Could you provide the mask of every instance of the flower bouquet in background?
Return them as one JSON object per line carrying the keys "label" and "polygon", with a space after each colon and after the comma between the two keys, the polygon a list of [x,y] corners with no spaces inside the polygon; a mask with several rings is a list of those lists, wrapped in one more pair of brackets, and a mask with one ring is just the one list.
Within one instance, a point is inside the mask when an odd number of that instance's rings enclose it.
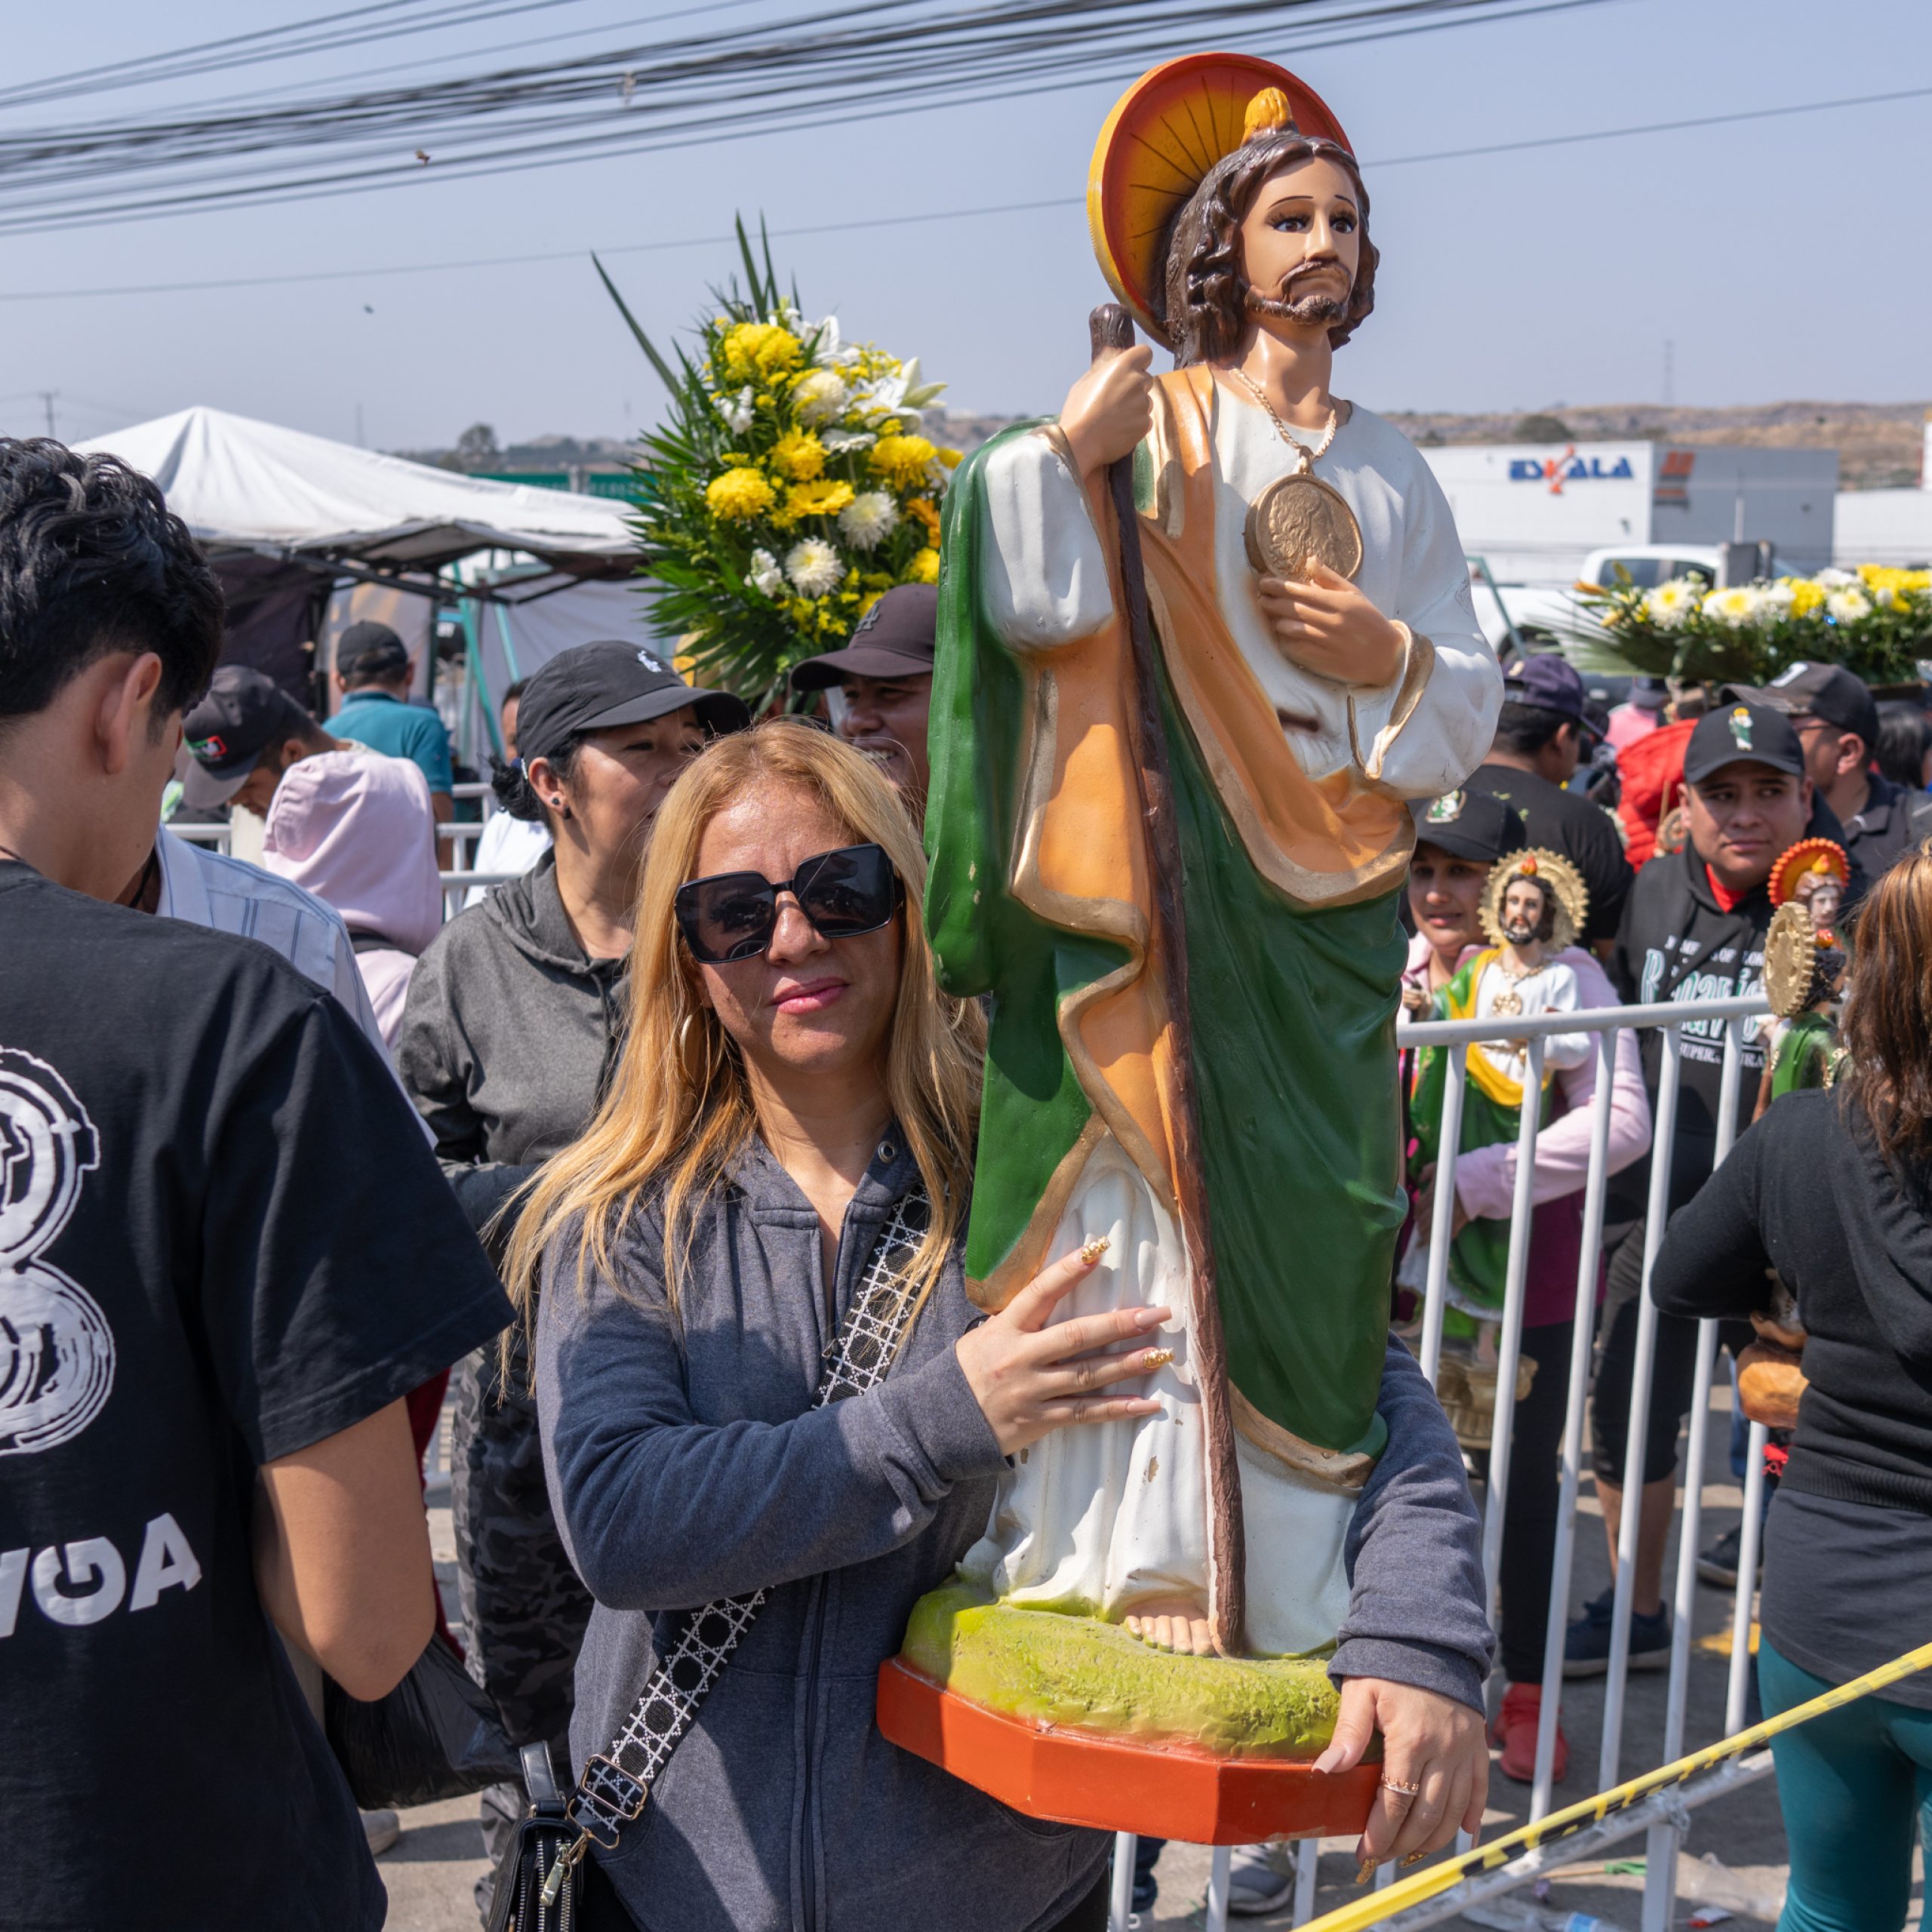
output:
{"label": "flower bouquet in background", "polygon": [[842,645],[877,596],[897,583],[937,581],[940,501],[959,457],[921,434],[923,414],[944,386],[921,381],[918,363],[843,340],[835,318],[807,321],[795,297],[782,295],[761,235],[761,262],[738,224],[746,281],[714,292],[717,312],[700,323],[693,349],[676,347],[674,368],[648,339],[598,263],[606,287],[670,393],[670,409],[662,426],[641,438],[640,572],[660,586],[654,620],[699,680],[731,689],[758,709],[783,700],[789,669],[802,659]]}
{"label": "flower bouquet in background", "polygon": [[1766,684],[1795,662],[1841,664],[1871,685],[1882,686],[1920,681],[1919,662],[1932,656],[1932,573],[1865,564],[1855,570],[1826,569],[1812,577],[1792,577],[1715,589],[1695,577],[1681,577],[1646,588],[1632,583],[1626,571],[1612,585],[1577,585],[1578,601],[1601,629],[1591,629],[1588,640],[1599,654],[1606,648],[1634,671],[1684,680]]}

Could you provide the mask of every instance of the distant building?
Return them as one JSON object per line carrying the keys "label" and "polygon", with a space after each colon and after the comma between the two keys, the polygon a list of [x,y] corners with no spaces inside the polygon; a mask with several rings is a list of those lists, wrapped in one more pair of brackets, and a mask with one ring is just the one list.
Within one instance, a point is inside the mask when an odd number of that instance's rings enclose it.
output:
{"label": "distant building", "polygon": [[1871,562],[1923,568],[1932,565],[1932,411],[1928,411],[1924,429],[1924,445],[1918,487],[1842,492],[1838,498],[1835,561],[1844,566]]}
{"label": "distant building", "polygon": [[1512,444],[1432,446],[1422,452],[1450,500],[1465,551],[1483,556],[1499,583],[1566,584],[1576,579],[1589,552],[1626,544],[1719,545],[1734,540],[1771,542],[1783,568],[1808,572],[1832,561],[1838,468],[1836,451],[1644,441],[1540,445]]}

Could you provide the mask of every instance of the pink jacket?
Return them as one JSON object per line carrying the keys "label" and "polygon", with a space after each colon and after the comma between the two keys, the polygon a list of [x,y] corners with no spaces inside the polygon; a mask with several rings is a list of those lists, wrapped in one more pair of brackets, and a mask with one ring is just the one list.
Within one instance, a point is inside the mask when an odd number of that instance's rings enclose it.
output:
{"label": "pink jacket", "polygon": [[337,909],[353,937],[375,936],[388,943],[380,948],[358,947],[357,960],[384,1039],[392,1047],[401,1021],[405,992],[417,958],[441,927],[443,908],[429,789],[422,771],[409,760],[359,750],[324,753],[300,761],[283,774],[266,817],[262,863],[266,869],[304,887]]}
{"label": "pink jacket", "polygon": [[[1591,1134],[1590,1108],[1595,1092],[1597,1058],[1594,1052],[1578,1066],[1555,1074],[1564,1111],[1539,1133],[1531,1198],[1539,1205],[1582,1190],[1586,1181]],[[1652,1128],[1651,1110],[1642,1079],[1637,1035],[1626,1029],[1620,1038],[1613,1081],[1607,1171],[1614,1174],[1640,1158],[1649,1145]],[[1472,1217],[1509,1219],[1512,1205],[1518,1152],[1512,1141],[1460,1154],[1456,1169],[1457,1200]],[[1578,947],[1558,955],[1577,974],[1583,1007],[1604,1008],[1620,1004],[1595,956]],[[1429,948],[1420,934],[1412,938],[1404,982],[1426,986]]]}

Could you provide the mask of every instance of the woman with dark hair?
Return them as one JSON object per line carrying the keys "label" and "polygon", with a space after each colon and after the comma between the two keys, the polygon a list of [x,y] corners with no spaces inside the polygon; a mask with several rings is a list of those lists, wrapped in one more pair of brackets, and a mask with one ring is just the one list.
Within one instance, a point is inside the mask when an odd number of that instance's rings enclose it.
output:
{"label": "woman with dark hair", "polygon": [[[917,914],[925,869],[917,834],[881,769],[830,735],[782,719],[714,746],[667,799],[644,874],[624,1044],[605,1101],[582,1137],[546,1166],[524,1207],[505,1272],[536,1324],[537,1395],[552,1493],[570,1553],[597,1601],[578,1667],[572,1763],[598,1763],[588,1926],[678,1927],[681,1932],[776,1932],[805,1922],[841,1932],[917,1925],[924,1932],[1100,1932],[1106,1915],[1106,1836],[1023,1816],[883,1738],[873,1718],[879,1666],[899,1651],[914,1604],[946,1580],[984,1530],[1001,1473],[1054,1442],[1173,1414],[1158,1378],[1173,1361],[1173,1309],[1128,1295],[1106,1313],[1074,1314],[1069,1297],[1129,1258],[1100,1238],[1041,1268],[998,1312],[978,1321],[961,1272],[986,1029],[977,1001],[946,995]],[[1474,1521],[1452,1435],[1412,1358],[1394,1346],[1381,1372],[1386,1447],[1354,1506],[1348,1620],[1328,1667],[1380,1711],[1388,1780],[1425,1793],[1390,1832],[1371,1823],[1369,1857],[1419,1852],[1480,1823],[1487,1765],[1474,1712],[1429,1691],[1446,1659],[1473,1684],[1487,1659]],[[857,1308],[884,1374],[827,1401],[812,1398]],[[668,1654],[671,1679],[697,1709],[681,1745],[631,1714]],[[700,1605],[763,1593],[739,1647],[712,1669]],[[1343,1753],[1346,1707],[1327,1758]]]}
{"label": "woman with dark hair", "polygon": [[[518,766],[498,769],[499,796],[521,815],[540,811],[555,832],[554,852],[445,927],[423,953],[411,980],[394,1054],[404,1084],[434,1133],[438,1154],[472,1226],[500,1249],[500,1210],[538,1164],[572,1141],[594,1111],[617,1053],[637,882],[656,814],[675,778],[712,732],[748,722],[744,706],[727,694],[694,691],[647,650],[613,641],[562,652],[532,675],[520,697]],[[590,1604],[556,1540],[523,1372],[500,1383],[493,1361],[474,1355],[453,1375],[452,1498],[466,1645],[472,1673],[496,1700],[514,1742],[562,1743],[570,1717],[571,1671]],[[508,1785],[484,1794],[485,1836],[494,1852],[521,1811],[521,1793]]]}
{"label": "woman with dark hair", "polygon": [[[537,864],[551,847],[553,835],[541,800],[531,786],[522,767],[518,734],[521,698],[528,680],[518,679],[506,688],[498,704],[502,756],[493,762],[490,783],[497,804],[473,849],[469,865],[477,873],[521,875]],[[464,901],[465,910],[481,903],[493,888],[480,885],[471,888]]]}
{"label": "woman with dark hair", "polygon": [[[1924,1639],[1932,1586],[1932,842],[1882,874],[1863,903],[1841,1035],[1848,1055],[1836,1088],[1793,1092],[1774,1103],[1672,1224],[1656,1263],[1652,1292],[1660,1309],[1678,1316],[1772,1319],[1775,1281],[1795,1298],[1804,1378],[1790,1457],[1766,1523],[1758,1673],[1764,1709],[1772,1715],[1858,1676]],[[1914,1832],[1932,1830],[1932,1683],[1920,1676],[1817,1718],[1774,1741],[1777,1777],[1791,1857],[1791,1882],[1780,1932],[1894,1932],[1906,1922]],[[1748,1364],[1740,1377],[1747,1404],[1754,1396]]]}
{"label": "woman with dark hair", "polygon": [[1932,785],[1932,721],[1916,701],[1893,700],[1878,705],[1879,731],[1873,755],[1880,774],[1887,780],[1912,792],[1922,792]]}

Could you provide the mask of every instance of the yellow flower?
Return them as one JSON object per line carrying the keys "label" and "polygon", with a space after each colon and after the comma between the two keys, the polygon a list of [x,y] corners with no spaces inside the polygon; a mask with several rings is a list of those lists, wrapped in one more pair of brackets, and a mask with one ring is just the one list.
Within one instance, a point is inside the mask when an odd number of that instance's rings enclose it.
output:
{"label": "yellow flower", "polygon": [[929,544],[937,547],[940,538],[940,518],[937,507],[929,497],[919,497],[911,500],[905,506],[907,512],[924,525]]}
{"label": "yellow flower", "polygon": [[745,466],[728,469],[711,482],[706,491],[706,504],[712,515],[721,520],[751,520],[771,509],[777,498],[773,486],[758,470]]}
{"label": "yellow flower", "polygon": [[1912,593],[1923,594],[1932,588],[1932,571],[1909,570],[1867,564],[1858,567],[1858,574],[1868,589],[1874,592],[1890,591],[1896,595]]}
{"label": "yellow flower", "polygon": [[881,436],[869,453],[869,463],[873,470],[901,489],[910,489],[923,481],[928,465],[938,454],[934,445],[922,436],[894,434]]}
{"label": "yellow flower", "polygon": [[798,481],[808,481],[822,475],[826,453],[817,435],[792,429],[780,436],[771,451],[770,460],[774,472]]}
{"label": "yellow flower", "polygon": [[824,479],[792,485],[788,491],[784,507],[772,520],[779,528],[788,528],[808,516],[834,516],[854,500],[852,485],[841,480]]}
{"label": "yellow flower", "polygon": [[802,358],[802,346],[793,333],[774,323],[741,322],[726,331],[718,349],[727,376],[734,381],[766,381],[795,367]]}
{"label": "yellow flower", "polygon": [[1826,595],[1825,587],[1812,579],[1790,578],[1785,580],[1792,593],[1791,614],[1795,618],[1808,616],[1823,605]]}
{"label": "yellow flower", "polygon": [[940,446],[937,451],[939,460],[948,469],[956,469],[963,459],[963,453],[958,450]]}
{"label": "yellow flower", "polygon": [[910,583],[937,584],[940,574],[940,552],[936,548],[925,547],[915,552],[909,566],[906,581]]}

